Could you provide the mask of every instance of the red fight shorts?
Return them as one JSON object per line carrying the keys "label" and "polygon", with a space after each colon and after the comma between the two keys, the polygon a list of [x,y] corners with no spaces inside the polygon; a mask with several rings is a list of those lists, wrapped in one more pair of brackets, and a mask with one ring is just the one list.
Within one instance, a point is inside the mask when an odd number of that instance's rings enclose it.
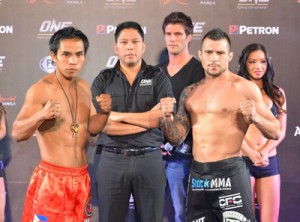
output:
{"label": "red fight shorts", "polygon": [[22,222],[92,222],[92,216],[91,193],[90,178],[88,174],[88,165],[80,168],[72,168],[56,166],[43,161],[34,169],[28,188],[26,196],[22,218]]}

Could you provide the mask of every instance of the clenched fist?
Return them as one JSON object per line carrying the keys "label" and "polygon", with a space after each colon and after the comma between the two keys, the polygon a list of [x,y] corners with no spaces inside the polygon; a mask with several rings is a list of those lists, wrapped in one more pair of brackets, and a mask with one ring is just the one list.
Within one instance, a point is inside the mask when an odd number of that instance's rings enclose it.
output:
{"label": "clenched fist", "polygon": [[98,103],[100,107],[102,113],[110,113],[111,109],[112,100],[110,95],[108,94],[101,94],[98,96],[96,96],[96,100]]}
{"label": "clenched fist", "polygon": [[56,118],[56,117],[60,116],[61,112],[61,104],[57,102],[53,102],[52,100],[49,100],[45,105],[42,110],[42,115],[45,120],[52,119]]}
{"label": "clenched fist", "polygon": [[175,98],[168,97],[160,99],[160,105],[163,117],[166,118],[171,117],[174,111],[174,107],[176,102]]}

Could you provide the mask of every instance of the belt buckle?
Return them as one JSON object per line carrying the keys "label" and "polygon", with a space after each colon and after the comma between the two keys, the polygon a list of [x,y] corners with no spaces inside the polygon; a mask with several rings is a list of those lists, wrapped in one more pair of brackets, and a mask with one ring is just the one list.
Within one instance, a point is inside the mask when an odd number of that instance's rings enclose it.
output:
{"label": "belt buckle", "polygon": [[125,149],[124,151],[124,155],[127,156],[134,156],[134,150],[130,149]]}
{"label": "belt buckle", "polygon": [[142,149],[134,149],[130,148],[132,149],[126,149],[124,153],[124,155],[129,156],[136,156],[144,154],[146,152]]}

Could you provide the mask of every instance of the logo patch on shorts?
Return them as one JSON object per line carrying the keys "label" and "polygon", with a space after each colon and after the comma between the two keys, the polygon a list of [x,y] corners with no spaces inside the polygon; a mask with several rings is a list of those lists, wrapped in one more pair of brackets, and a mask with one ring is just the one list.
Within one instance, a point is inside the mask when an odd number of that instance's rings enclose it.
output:
{"label": "logo patch on shorts", "polygon": [[225,210],[237,208],[243,207],[243,203],[242,198],[240,194],[241,193],[235,193],[237,194],[233,194],[224,196],[220,196],[219,199],[219,205],[221,209]]}
{"label": "logo patch on shorts", "polygon": [[225,211],[227,212],[223,212],[223,221],[226,222],[250,222],[250,220],[249,220],[242,214],[238,212],[234,211]]}
{"label": "logo patch on shorts", "polygon": [[34,216],[33,222],[48,222],[48,217],[46,216],[44,216],[36,214]]}
{"label": "logo patch on shorts", "polygon": [[85,204],[85,208],[84,211],[85,215],[85,219],[87,219],[91,217],[92,217],[92,208],[91,197],[89,197]]}
{"label": "logo patch on shorts", "polygon": [[205,217],[201,217],[201,218],[193,220],[192,222],[205,222]]}

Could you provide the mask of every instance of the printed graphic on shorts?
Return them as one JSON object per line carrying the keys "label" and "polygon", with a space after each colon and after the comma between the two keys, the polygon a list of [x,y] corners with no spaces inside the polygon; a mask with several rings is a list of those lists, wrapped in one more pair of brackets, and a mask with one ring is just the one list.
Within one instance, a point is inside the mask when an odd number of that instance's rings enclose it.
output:
{"label": "printed graphic on shorts", "polygon": [[205,222],[205,217],[201,217],[201,218],[193,220],[192,222]]}
{"label": "printed graphic on shorts", "polygon": [[250,219],[248,219],[242,214],[238,212],[234,211],[225,211],[227,212],[223,212],[223,222],[251,222]]}
{"label": "printed graphic on shorts", "polygon": [[[88,219],[92,217],[92,207],[91,198],[90,196],[85,205],[84,214],[85,212],[85,219]],[[92,220],[84,220],[84,222],[87,222]]]}
{"label": "printed graphic on shorts", "polygon": [[237,208],[243,207],[243,203],[242,198],[239,192],[234,194],[224,196],[220,196],[219,199],[219,205],[221,209],[226,210]]}
{"label": "printed graphic on shorts", "polygon": [[192,178],[191,183],[191,187],[193,191],[201,191],[205,190],[206,191],[214,191],[227,190],[231,190],[231,182],[230,178],[223,178],[205,179],[200,179]]}
{"label": "printed graphic on shorts", "polygon": [[35,214],[33,220],[33,222],[48,222],[48,217],[47,216],[43,216],[41,215]]}

